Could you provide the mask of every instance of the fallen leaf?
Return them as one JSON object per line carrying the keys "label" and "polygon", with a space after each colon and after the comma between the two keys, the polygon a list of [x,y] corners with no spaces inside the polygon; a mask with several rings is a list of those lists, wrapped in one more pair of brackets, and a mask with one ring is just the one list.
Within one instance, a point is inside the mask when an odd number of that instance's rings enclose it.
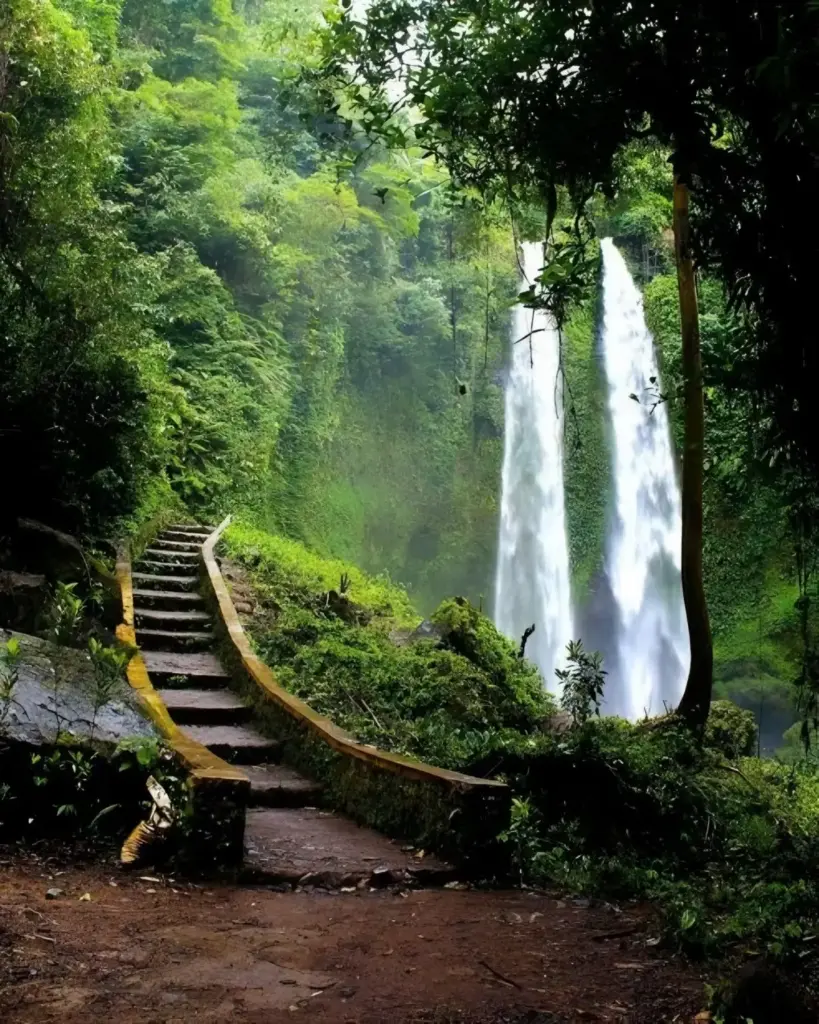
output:
{"label": "fallen leaf", "polygon": [[[156,877],[148,876],[139,876],[139,880],[145,881],[146,882],[158,884],[161,883],[161,879]],[[206,895],[211,895],[210,893],[206,893]]]}
{"label": "fallen leaf", "polygon": [[92,898],[90,893],[86,892],[80,898],[79,896],[79,901],[90,902]]}

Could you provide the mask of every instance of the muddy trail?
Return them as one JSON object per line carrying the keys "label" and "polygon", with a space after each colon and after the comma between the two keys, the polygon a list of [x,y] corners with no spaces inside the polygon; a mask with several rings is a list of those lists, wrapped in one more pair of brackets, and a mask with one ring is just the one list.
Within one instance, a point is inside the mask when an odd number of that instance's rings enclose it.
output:
{"label": "muddy trail", "polygon": [[593,1021],[650,1024],[691,1020],[703,1002],[703,979],[695,968],[657,945],[655,923],[648,908],[600,906],[536,893],[446,889],[422,890],[285,891],[220,884],[195,885],[157,874],[125,875],[113,865],[62,866],[36,857],[0,856],[0,1022],[27,1024],[59,1020],[64,1024],[180,1024],[194,1020],[199,1024],[276,1024],[280,1021],[352,1024],[482,1024]]}

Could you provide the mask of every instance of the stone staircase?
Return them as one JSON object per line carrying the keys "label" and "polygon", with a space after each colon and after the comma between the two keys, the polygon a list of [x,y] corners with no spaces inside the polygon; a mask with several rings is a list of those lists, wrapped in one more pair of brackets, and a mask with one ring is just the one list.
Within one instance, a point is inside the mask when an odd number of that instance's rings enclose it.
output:
{"label": "stone staircase", "polygon": [[215,636],[205,602],[199,591],[199,552],[211,529],[180,525],[164,530],[145,553],[133,572],[135,633],[149,674],[173,720],[191,737],[228,762],[243,766],[251,782],[250,807],[293,807],[314,804],[320,794],[320,787],[277,763],[281,744],[257,731],[251,723],[252,710],[228,688],[229,677],[215,651]]}
{"label": "stone staircase", "polygon": [[200,592],[199,564],[201,547],[213,528],[177,524],[163,531],[135,565],[132,575],[135,637],[152,683],[174,721],[184,732],[224,760],[241,767],[251,782],[246,825],[245,872],[256,880],[294,883],[308,878],[323,880],[325,884],[351,884],[370,878],[424,878],[435,881],[449,873],[448,866],[427,857],[421,867],[406,851],[379,834],[316,807],[321,798],[321,786],[279,762],[281,744],[253,727],[253,711],[229,687],[229,676],[218,656],[211,617]]}

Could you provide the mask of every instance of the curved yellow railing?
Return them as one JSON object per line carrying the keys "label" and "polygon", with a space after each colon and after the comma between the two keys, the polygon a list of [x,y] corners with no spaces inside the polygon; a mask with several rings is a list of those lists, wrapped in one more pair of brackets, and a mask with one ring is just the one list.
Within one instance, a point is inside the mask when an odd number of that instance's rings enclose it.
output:
{"label": "curved yellow railing", "polygon": [[506,784],[495,780],[487,780],[436,767],[401,755],[394,754],[360,742],[330,720],[318,713],[305,702],[279,685],[272,671],[254,652],[239,618],[214,554],[216,544],[232,519],[229,515],[207,539],[202,547],[202,559],[226,632],[246,672],[268,697],[289,715],[335,751],[393,774],[417,781],[433,783],[462,791],[502,793],[509,790]]}

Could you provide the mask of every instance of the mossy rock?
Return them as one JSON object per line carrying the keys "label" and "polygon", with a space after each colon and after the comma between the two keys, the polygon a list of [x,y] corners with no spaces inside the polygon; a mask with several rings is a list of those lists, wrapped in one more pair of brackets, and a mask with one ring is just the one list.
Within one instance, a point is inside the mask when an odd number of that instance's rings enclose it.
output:
{"label": "mossy rock", "polygon": [[712,703],[704,737],[705,745],[722,753],[731,760],[752,755],[755,749],[757,740],[757,728],[755,718],[751,711],[744,709],[729,701],[717,700]]}

